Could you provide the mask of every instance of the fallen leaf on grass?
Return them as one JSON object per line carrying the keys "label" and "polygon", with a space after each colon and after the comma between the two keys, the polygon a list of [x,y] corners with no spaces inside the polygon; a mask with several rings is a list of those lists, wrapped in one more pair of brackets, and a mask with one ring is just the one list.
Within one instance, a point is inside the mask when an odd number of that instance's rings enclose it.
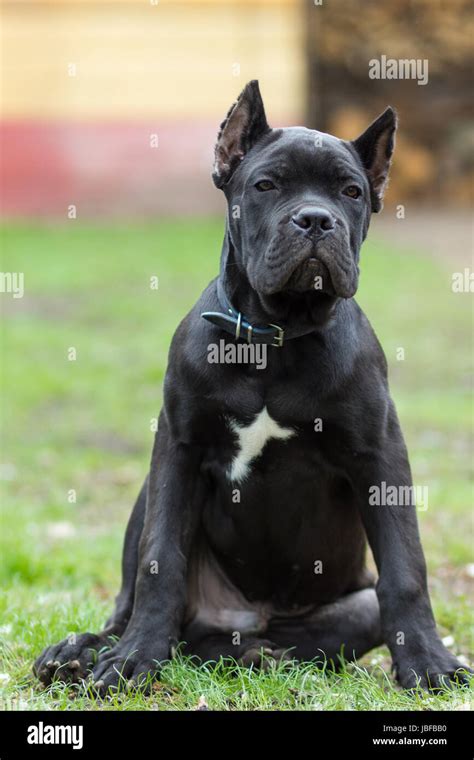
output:
{"label": "fallen leaf on grass", "polygon": [[194,709],[197,711],[207,711],[210,709],[204,696],[205,695],[201,695],[198,701],[198,706]]}

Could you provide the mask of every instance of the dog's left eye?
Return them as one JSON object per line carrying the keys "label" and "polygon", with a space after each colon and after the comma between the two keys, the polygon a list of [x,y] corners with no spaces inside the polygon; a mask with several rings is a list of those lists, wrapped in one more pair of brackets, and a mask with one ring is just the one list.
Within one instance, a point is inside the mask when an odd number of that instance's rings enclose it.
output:
{"label": "dog's left eye", "polygon": [[268,180],[263,180],[256,183],[255,186],[256,189],[261,192],[265,192],[270,190],[275,189],[275,185],[270,181]]}
{"label": "dog's left eye", "polygon": [[354,185],[350,185],[344,189],[343,193],[349,197],[354,199],[359,198],[362,193],[361,189],[358,186]]}

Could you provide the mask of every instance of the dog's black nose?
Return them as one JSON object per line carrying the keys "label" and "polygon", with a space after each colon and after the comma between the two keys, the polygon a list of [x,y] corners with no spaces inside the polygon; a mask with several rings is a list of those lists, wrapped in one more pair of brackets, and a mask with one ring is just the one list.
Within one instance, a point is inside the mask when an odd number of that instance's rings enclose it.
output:
{"label": "dog's black nose", "polygon": [[305,207],[299,211],[296,215],[292,216],[292,220],[293,224],[303,230],[323,234],[333,229],[335,225],[335,221],[331,214],[323,208],[315,207]]}

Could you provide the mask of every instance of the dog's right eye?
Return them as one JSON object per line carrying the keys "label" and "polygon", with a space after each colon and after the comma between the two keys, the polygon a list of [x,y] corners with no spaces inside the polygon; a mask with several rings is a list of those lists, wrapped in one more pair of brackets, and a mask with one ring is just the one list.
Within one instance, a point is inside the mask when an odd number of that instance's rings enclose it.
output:
{"label": "dog's right eye", "polygon": [[254,185],[257,190],[261,192],[265,192],[270,190],[275,189],[275,186],[271,181],[267,180],[263,180],[258,182]]}

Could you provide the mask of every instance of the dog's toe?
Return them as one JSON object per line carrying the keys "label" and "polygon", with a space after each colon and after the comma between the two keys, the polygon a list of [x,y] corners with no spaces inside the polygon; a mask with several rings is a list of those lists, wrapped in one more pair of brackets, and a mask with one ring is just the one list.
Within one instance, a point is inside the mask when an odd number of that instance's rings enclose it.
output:
{"label": "dog's toe", "polygon": [[437,657],[426,663],[414,665],[410,664],[404,667],[395,666],[396,677],[400,684],[406,689],[411,691],[421,688],[428,691],[437,691],[449,689],[469,684],[474,672],[470,668],[463,665],[452,655],[448,652],[441,650]]}
{"label": "dog's toe", "polygon": [[111,643],[106,637],[90,633],[86,633],[73,637],[69,637],[58,644],[49,647],[38,657],[33,666],[33,672],[44,685],[48,685],[54,681],[76,682],[85,677],[93,665],[99,649]]}
{"label": "dog's toe", "polygon": [[144,659],[138,655],[137,648],[131,648],[131,654],[118,648],[107,653],[101,654],[98,661],[91,674],[90,688],[100,696],[119,691],[127,691],[134,689],[150,694],[152,685],[158,674],[158,660]]}
{"label": "dog's toe", "polygon": [[239,657],[239,663],[245,667],[256,667],[266,671],[280,661],[292,659],[287,650],[281,648],[269,641],[264,640],[260,641],[258,640],[248,645]]}

